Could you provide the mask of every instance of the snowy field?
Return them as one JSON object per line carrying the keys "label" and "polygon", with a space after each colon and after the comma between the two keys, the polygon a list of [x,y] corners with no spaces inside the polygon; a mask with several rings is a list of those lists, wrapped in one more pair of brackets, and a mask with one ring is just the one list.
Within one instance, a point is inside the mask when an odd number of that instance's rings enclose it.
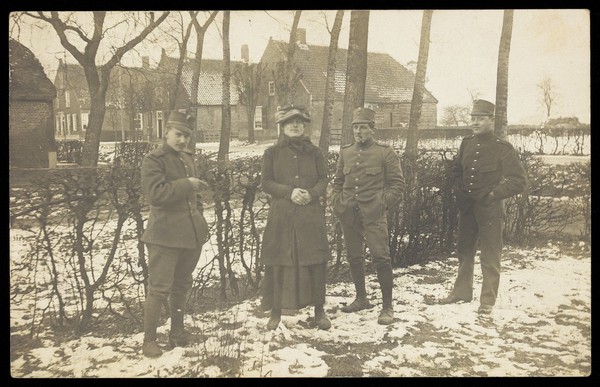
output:
{"label": "snowy field", "polygon": [[[433,301],[446,295],[451,286],[458,264],[456,257],[395,270],[394,323],[388,326],[378,325],[376,321],[380,306],[354,314],[344,314],[338,309],[354,295],[352,283],[330,284],[327,289],[326,310],[333,324],[329,332],[314,328],[311,307],[283,315],[282,322],[274,332],[265,329],[269,314],[260,310],[258,298],[245,301],[231,307],[186,316],[186,323],[193,331],[201,332],[204,341],[192,347],[171,349],[166,346],[170,320],[159,327],[159,341],[166,351],[159,359],[147,359],[141,353],[143,331],[133,335],[118,334],[108,338],[97,332],[59,343],[48,329],[40,333],[40,345],[11,359],[11,375],[20,378],[91,377],[252,377],[402,376],[588,376],[591,370],[591,255],[586,244],[567,246],[549,243],[546,247],[529,250],[506,248],[503,257],[503,271],[497,304],[490,316],[481,317],[476,313],[481,277],[477,268],[475,278],[475,299],[470,303],[437,306]],[[17,304],[11,303],[11,331],[26,327],[31,321],[32,300],[23,299]],[[13,230],[11,234],[11,261],[22,259],[28,232]],[[380,297],[376,276],[372,274],[366,279],[372,303],[380,304]],[[11,282],[30,276],[31,272],[11,273]],[[227,367],[227,359],[237,359],[235,371]],[[212,251],[206,250],[203,254],[205,263],[210,260]]]}
{"label": "snowy field", "polygon": [[[265,329],[269,315],[261,310],[257,298],[240,302],[232,307],[223,307],[186,316],[186,325],[203,337],[203,342],[188,348],[169,349],[166,342],[171,321],[166,320],[159,330],[159,340],[165,352],[159,359],[148,359],[141,354],[142,326],[133,334],[119,333],[112,335],[96,331],[64,341],[49,328],[40,331],[37,343],[17,352],[11,348],[10,373],[16,378],[113,377],[287,377],[384,376],[394,377],[433,376],[448,377],[473,376],[588,376],[591,372],[591,249],[584,243],[569,245],[553,242],[542,248],[530,249],[506,248],[503,254],[503,271],[497,303],[491,316],[482,317],[476,313],[481,280],[478,260],[476,266],[474,301],[469,303],[438,305],[433,301],[446,296],[452,285],[458,265],[456,256],[395,270],[394,323],[388,326],[378,325],[376,321],[381,305],[377,279],[373,273],[368,276],[369,293],[375,308],[354,314],[342,314],[340,307],[351,300],[354,293],[352,282],[328,284],[326,310],[332,322],[329,332],[314,328],[311,307],[283,315],[282,322],[274,332]],[[25,334],[38,317],[31,311],[46,307],[52,291],[47,267],[33,272],[31,267],[16,265],[32,257],[29,245],[36,237],[34,230],[14,229],[10,229],[11,290],[10,319],[11,338]],[[260,156],[271,142],[250,145],[232,140],[229,157]],[[128,223],[122,233],[123,249],[133,257],[138,253],[133,228]],[[195,275],[214,264],[216,244],[206,243]],[[589,161],[589,156],[540,156],[552,164]],[[205,152],[217,152],[219,143],[199,143],[197,147]],[[101,149],[110,161],[112,143],[103,143]],[[130,286],[124,281],[123,289],[139,293],[139,286]],[[96,299],[95,305],[99,310],[107,305],[103,299]],[[53,231],[60,234],[68,230],[58,225]],[[64,287],[73,279],[65,275]],[[207,211],[207,221],[211,221],[212,211]],[[18,288],[18,300],[11,292]],[[100,250],[98,258],[106,253]]]}

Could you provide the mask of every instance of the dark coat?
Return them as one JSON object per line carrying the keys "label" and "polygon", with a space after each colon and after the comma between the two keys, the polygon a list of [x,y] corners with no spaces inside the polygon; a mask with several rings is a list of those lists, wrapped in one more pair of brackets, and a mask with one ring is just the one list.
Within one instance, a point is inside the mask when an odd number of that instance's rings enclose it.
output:
{"label": "dark coat", "polygon": [[498,138],[494,133],[488,133],[480,136],[471,135],[464,138],[459,148],[454,168],[454,190],[459,208],[468,208],[472,203],[481,200],[493,191],[495,199],[499,200],[513,196],[524,191],[527,185],[526,173],[513,146],[505,140]]}
{"label": "dark coat", "polygon": [[[292,250],[297,244],[298,263],[303,266],[326,262],[330,257],[329,245],[326,231],[324,209],[319,199],[325,192],[328,183],[326,162],[319,148],[307,141],[304,151],[298,152],[291,148],[285,138],[274,145],[265,150],[262,162],[261,179],[262,189],[271,196],[271,200],[267,223],[264,231],[261,255],[261,264],[269,266],[292,266]],[[294,188],[302,188],[309,191],[313,199],[309,204],[303,206],[294,204],[291,200],[291,194]]]}
{"label": "dark coat", "polygon": [[[396,203],[402,196],[404,189],[404,178],[399,158],[395,151],[387,145],[373,141],[366,144],[353,143],[342,148],[339,155],[337,168],[333,183],[332,208],[341,221],[345,221],[347,211],[352,212],[354,206],[358,205],[361,212],[367,222],[377,220],[386,213],[386,208]],[[351,220],[354,216],[348,216]]]}
{"label": "dark coat", "polygon": [[199,197],[188,177],[199,177],[196,168],[193,158],[188,154],[178,152],[166,144],[147,154],[142,162],[141,173],[141,182],[143,191],[150,205],[150,213],[146,229],[141,238],[141,242],[169,247],[192,249],[200,248],[206,241],[208,234],[208,226],[202,214],[199,210]]}

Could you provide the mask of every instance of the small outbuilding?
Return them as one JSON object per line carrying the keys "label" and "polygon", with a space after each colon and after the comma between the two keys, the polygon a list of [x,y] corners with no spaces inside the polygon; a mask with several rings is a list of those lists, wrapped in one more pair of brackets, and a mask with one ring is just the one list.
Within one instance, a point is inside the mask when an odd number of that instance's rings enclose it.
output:
{"label": "small outbuilding", "polygon": [[13,39],[9,39],[9,168],[51,168],[56,167],[56,144],[54,138],[54,124],[53,101],[56,96],[56,88],[46,75],[41,64],[29,48]]}

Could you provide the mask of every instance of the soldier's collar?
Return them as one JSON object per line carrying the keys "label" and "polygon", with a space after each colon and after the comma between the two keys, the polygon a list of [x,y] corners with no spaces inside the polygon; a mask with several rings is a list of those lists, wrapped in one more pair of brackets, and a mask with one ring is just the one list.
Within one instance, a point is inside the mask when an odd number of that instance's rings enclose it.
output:
{"label": "soldier's collar", "polygon": [[374,138],[373,140],[372,138],[367,141],[363,143],[356,142],[357,147],[364,149],[369,147],[375,143]]}
{"label": "soldier's collar", "polygon": [[482,134],[474,134],[474,137],[479,140],[482,141],[486,141],[495,138],[495,135],[493,131]]}

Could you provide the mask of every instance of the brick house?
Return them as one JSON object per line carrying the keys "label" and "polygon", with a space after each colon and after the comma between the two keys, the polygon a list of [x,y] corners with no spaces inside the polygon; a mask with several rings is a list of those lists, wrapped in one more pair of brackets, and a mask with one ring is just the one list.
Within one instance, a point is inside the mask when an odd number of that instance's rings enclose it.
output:
{"label": "brick house", "polygon": [[40,62],[28,48],[13,39],[9,39],[9,160],[10,168],[56,168],[56,145],[54,137],[53,100],[56,94],[55,87],[46,75]]}
{"label": "brick house", "polygon": [[[110,82],[107,92],[106,103],[106,111],[102,130],[100,136],[100,141],[114,141],[142,139],[147,136],[144,132],[144,112],[151,110],[153,93],[148,91],[152,83],[148,59],[144,58],[142,68],[117,66],[111,71]],[[90,112],[90,98],[86,79],[83,68],[78,64],[68,64],[59,58],[59,64],[57,69],[54,83],[57,91],[55,102],[55,125],[56,129],[55,138],[60,139],[84,139]]]}
{"label": "brick house", "polygon": [[[198,95],[195,103],[197,108],[196,129],[198,134],[197,141],[202,142],[209,142],[218,141],[221,129],[222,111],[222,84],[223,60],[202,58],[200,74],[198,84]],[[230,86],[231,124],[231,138],[247,138],[247,117],[245,107],[239,103],[239,94],[233,78],[233,71],[243,62],[231,61],[230,68],[232,74]],[[161,79],[158,92],[167,96],[172,87],[177,67],[178,58],[168,57],[163,49],[160,61],[156,70],[157,77]],[[176,103],[176,110],[186,111],[191,102],[193,68],[191,59],[184,63],[181,82],[183,86],[179,88]]]}
{"label": "brick house", "polygon": [[[407,127],[409,120],[415,74],[392,58],[389,54],[369,52],[367,56],[367,73],[365,95],[365,106],[376,111],[376,126],[382,129]],[[326,83],[329,46],[306,45],[306,30],[299,28],[297,32],[298,39],[293,62],[300,75],[299,84],[293,100],[308,107],[312,117],[310,128],[311,136],[318,138],[322,121]],[[337,48],[334,101],[331,125],[332,138],[341,131],[348,50]],[[275,79],[266,80],[261,96],[258,110],[262,112],[262,117],[254,117],[275,137],[277,129],[274,120],[274,115],[277,108],[277,90],[274,90]],[[425,90],[419,128],[435,127],[437,123],[437,100],[429,91]],[[282,62],[286,56],[288,42],[269,40],[261,59],[262,63],[275,63]]]}

